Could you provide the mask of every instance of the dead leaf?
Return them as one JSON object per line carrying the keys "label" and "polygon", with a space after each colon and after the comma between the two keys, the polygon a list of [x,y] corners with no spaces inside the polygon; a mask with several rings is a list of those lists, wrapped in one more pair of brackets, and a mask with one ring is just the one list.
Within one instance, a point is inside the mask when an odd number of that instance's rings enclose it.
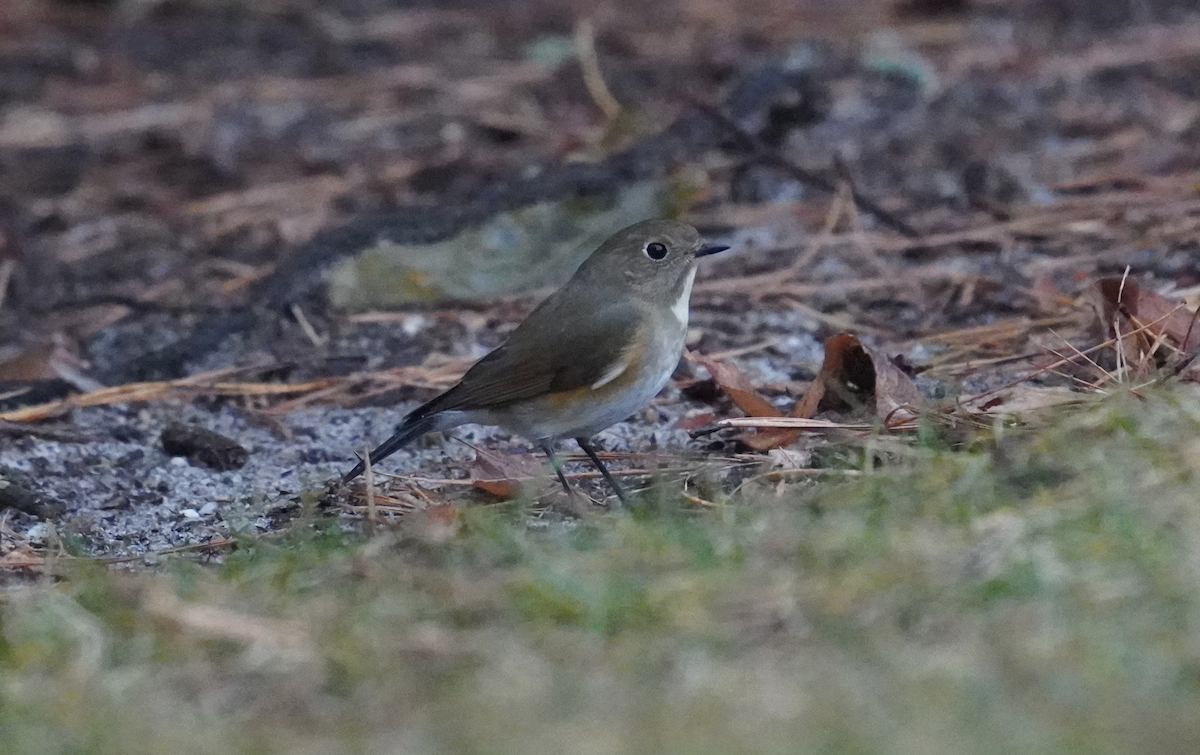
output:
{"label": "dead leaf", "polygon": [[423,542],[436,544],[448,542],[457,534],[461,525],[459,508],[453,504],[433,503],[426,508],[415,512],[405,520],[405,534]]}
{"label": "dead leaf", "polygon": [[[1159,338],[1167,338],[1170,344],[1186,354],[1196,351],[1200,344],[1200,323],[1197,312],[1190,309],[1181,301],[1173,300],[1142,287],[1137,281],[1127,277],[1108,277],[1096,281],[1096,288],[1100,302],[1100,316],[1109,335],[1120,340],[1124,344],[1127,354],[1148,356],[1155,353]],[[1162,366],[1164,356],[1160,355],[1155,366]]]}
{"label": "dead leaf", "polygon": [[715,383],[726,392],[738,407],[749,416],[768,417],[784,416],[782,412],[766,399],[757,393],[744,373],[731,363],[714,359],[702,354],[688,352],[688,360],[705,367],[711,375]]}
{"label": "dead leaf", "polygon": [[469,468],[469,477],[473,486],[485,491],[502,499],[511,499],[518,494],[523,483],[543,473],[544,467],[539,459],[529,454],[498,454],[482,448],[475,447],[476,457]]}
{"label": "dead leaf", "polygon": [[800,418],[812,418],[826,401],[827,393],[831,398],[831,402],[850,403],[845,394],[846,387],[863,386],[854,393],[860,394],[873,388],[874,372],[863,360],[865,354],[857,337],[843,332],[826,340],[823,363],[816,377],[793,411],[792,416]]}
{"label": "dead leaf", "polygon": [[920,392],[909,376],[884,355],[862,344],[856,336],[843,332],[826,340],[823,364],[816,378],[793,412],[795,418],[812,418],[819,409],[840,406],[854,407],[874,400],[875,414],[889,427],[916,419],[915,410],[922,400]]}
{"label": "dead leaf", "polygon": [[0,381],[11,382],[40,380],[56,378],[57,374],[51,366],[51,361],[55,354],[57,348],[53,343],[45,342],[31,345],[15,355],[0,362]]}
{"label": "dead leaf", "polygon": [[691,431],[711,424],[717,420],[716,414],[710,412],[703,412],[695,415],[682,417],[674,425],[675,428],[687,431]]}
{"label": "dead leaf", "polygon": [[894,362],[883,354],[869,347],[863,346],[864,351],[870,358],[875,370],[875,384],[874,389],[876,414],[888,428],[916,420],[916,409],[923,400],[923,396],[911,378]]}
{"label": "dead leaf", "polygon": [[[688,352],[689,360],[704,367],[708,370],[717,386],[727,393],[737,406],[750,417],[782,417],[784,413],[755,391],[748,378],[735,366],[730,363],[712,358],[705,355]],[[792,444],[799,436],[799,432],[791,429],[761,429],[738,436],[739,440],[756,450],[763,451]]]}
{"label": "dead leaf", "polygon": [[[890,428],[913,421],[922,396],[910,377],[887,357],[863,345],[853,334],[843,333],[827,339],[823,364],[816,378],[788,417],[754,390],[747,377],[731,364],[700,355],[689,353],[689,359],[707,368],[716,382],[750,418],[769,418],[810,420],[820,408],[835,406],[859,406],[873,402],[876,415]],[[804,429],[812,429],[803,423],[755,422],[756,431],[737,438],[756,450],[762,451],[787,447],[796,441]]]}

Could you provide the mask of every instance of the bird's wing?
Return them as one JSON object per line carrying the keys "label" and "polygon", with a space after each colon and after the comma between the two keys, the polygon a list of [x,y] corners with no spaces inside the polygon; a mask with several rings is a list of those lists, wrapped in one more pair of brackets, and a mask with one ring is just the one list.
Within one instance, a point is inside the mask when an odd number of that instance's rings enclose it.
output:
{"label": "bird's wing", "polygon": [[437,410],[490,408],[533,397],[601,384],[616,378],[628,365],[629,346],[636,338],[642,313],[634,306],[606,304],[598,306],[587,298],[574,302],[562,291],[539,307],[513,332],[505,343],[472,366],[457,385],[439,397]]}

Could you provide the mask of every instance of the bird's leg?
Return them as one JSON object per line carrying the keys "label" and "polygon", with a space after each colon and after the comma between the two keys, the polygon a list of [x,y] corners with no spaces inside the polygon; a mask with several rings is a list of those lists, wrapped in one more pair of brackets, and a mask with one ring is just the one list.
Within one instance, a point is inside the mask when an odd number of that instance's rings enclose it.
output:
{"label": "bird's leg", "polygon": [[595,451],[589,439],[581,437],[575,439],[577,443],[580,447],[599,470],[604,478],[614,491],[622,504],[628,505],[629,501],[620,485],[607,469]]}
{"label": "bird's leg", "polygon": [[562,469],[561,463],[556,456],[551,441],[547,440],[542,440],[541,445],[542,449],[548,458],[552,468],[555,472],[569,497],[574,498],[575,492],[570,485]]}

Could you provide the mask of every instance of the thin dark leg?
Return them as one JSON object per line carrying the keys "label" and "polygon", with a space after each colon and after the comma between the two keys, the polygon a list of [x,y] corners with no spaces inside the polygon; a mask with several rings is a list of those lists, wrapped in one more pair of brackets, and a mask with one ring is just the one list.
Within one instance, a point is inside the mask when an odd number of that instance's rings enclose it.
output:
{"label": "thin dark leg", "polygon": [[566,492],[570,497],[574,498],[575,492],[570,485],[562,470],[562,465],[555,455],[553,447],[550,441],[542,441],[541,444],[542,449],[547,456],[551,464]]}
{"label": "thin dark leg", "polygon": [[623,504],[628,505],[629,501],[622,488],[604,465],[591,444],[589,439],[585,438],[576,438],[575,440],[580,447],[599,470],[604,478],[614,491],[619,499]]}

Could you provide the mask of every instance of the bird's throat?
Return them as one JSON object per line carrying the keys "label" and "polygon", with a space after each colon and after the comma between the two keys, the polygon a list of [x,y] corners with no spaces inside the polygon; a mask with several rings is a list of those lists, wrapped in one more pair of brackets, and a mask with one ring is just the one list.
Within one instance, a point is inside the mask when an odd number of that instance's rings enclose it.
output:
{"label": "bird's throat", "polygon": [[679,297],[673,305],[671,310],[675,317],[682,327],[686,328],[689,320],[689,311],[690,297],[695,277],[697,272],[697,267],[693,266],[684,280]]}

